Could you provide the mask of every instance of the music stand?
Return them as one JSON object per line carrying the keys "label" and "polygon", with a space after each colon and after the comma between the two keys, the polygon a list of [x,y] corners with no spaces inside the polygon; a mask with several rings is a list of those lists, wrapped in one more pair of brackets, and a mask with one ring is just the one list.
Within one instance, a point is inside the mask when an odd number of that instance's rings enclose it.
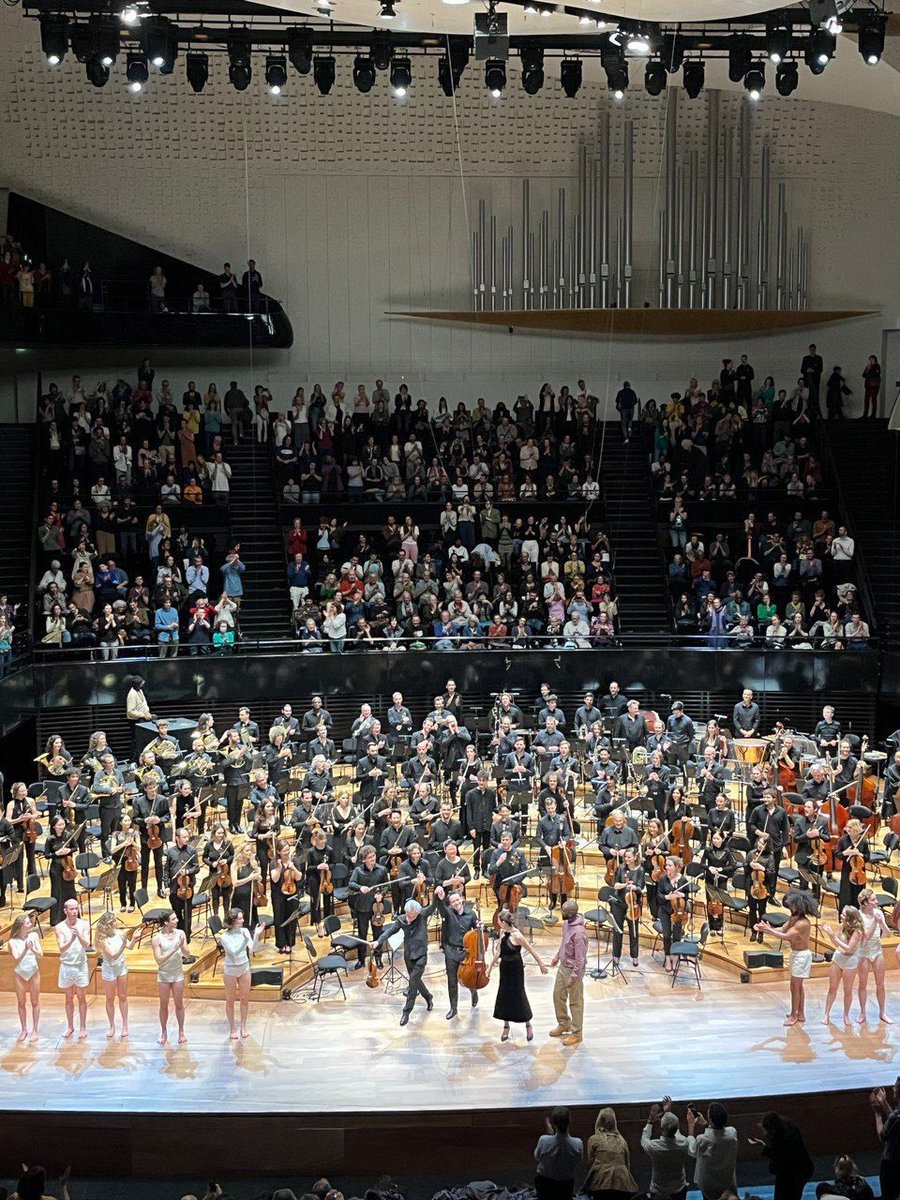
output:
{"label": "music stand", "polygon": [[[18,862],[22,855],[24,843],[20,841],[9,852],[4,855],[4,861],[2,869],[5,872],[12,867]],[[13,879],[11,874],[9,878],[10,885],[8,889],[10,911],[12,912],[15,906],[13,899],[14,890],[12,886]],[[27,886],[27,878],[23,874],[23,898],[25,897]]]}
{"label": "music stand", "polygon": [[387,971],[381,976],[381,981],[385,988],[385,994],[395,994],[405,983],[408,989],[408,977],[400,968],[396,966],[395,959],[396,952],[403,946],[404,937],[402,931],[398,929],[384,944],[388,950],[389,963]]}
{"label": "music stand", "polygon": [[606,921],[608,914],[606,909],[598,908],[584,914],[585,921],[594,925],[596,948],[596,967],[589,972],[590,977],[595,980],[607,977],[607,971],[600,964],[600,928]]}
{"label": "music stand", "polygon": [[[298,896],[298,907],[289,915],[287,919],[280,924],[279,928],[288,929],[291,924],[298,923],[301,915]],[[289,974],[292,974],[294,943],[289,944],[288,965]]]}
{"label": "music stand", "polygon": [[724,913],[727,906],[726,901],[726,891],[707,882],[705,887],[707,911],[710,900],[715,900],[722,904],[722,926],[721,930],[715,931],[716,936],[720,937],[724,946],[725,939],[725,930]]}

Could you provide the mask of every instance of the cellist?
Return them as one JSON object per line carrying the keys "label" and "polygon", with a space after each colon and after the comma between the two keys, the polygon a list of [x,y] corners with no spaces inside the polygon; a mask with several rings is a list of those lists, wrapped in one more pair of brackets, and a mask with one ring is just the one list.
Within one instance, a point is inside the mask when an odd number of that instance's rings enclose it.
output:
{"label": "cellist", "polygon": [[[502,835],[500,844],[491,857],[489,867],[489,875],[491,886],[494,891],[499,907],[503,908],[505,902],[501,902],[501,889],[507,879],[524,874],[527,866],[524,855],[513,847],[511,834],[507,832]],[[520,887],[522,896],[528,894],[523,879],[516,879],[516,883]]]}
{"label": "cellist", "polygon": [[611,815],[612,824],[605,826],[599,840],[599,846],[607,864],[607,879],[611,881],[615,877],[615,872],[622,863],[626,849],[630,847],[638,848],[638,838],[636,832],[626,821],[624,809],[618,808]]}
{"label": "cellist", "polygon": [[639,861],[639,848],[635,845],[625,849],[623,861],[617,870],[613,886],[616,894],[615,899],[610,901],[610,909],[618,927],[613,929],[613,958],[617,966],[621,957],[623,941],[623,931],[627,929],[629,941],[629,951],[633,966],[637,967],[639,963],[639,936],[640,904],[645,882],[644,870]]}
{"label": "cellist", "polygon": [[[442,886],[437,886],[433,895],[443,921],[443,948],[448,990],[449,1008],[445,1019],[450,1020],[457,1016],[459,986],[458,977],[459,968],[465,959],[464,936],[470,931],[481,927],[481,923],[475,912],[465,909],[461,891],[453,891],[448,897]],[[478,1005],[478,992],[474,987],[471,991],[471,1003],[473,1008]]]}

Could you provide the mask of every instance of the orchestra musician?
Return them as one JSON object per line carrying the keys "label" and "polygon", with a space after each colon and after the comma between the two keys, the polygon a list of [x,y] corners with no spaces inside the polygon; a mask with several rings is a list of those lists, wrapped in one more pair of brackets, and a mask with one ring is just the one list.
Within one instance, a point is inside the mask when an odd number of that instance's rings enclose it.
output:
{"label": "orchestra musician", "polygon": [[822,712],[822,718],[815,726],[813,732],[813,739],[822,757],[828,759],[836,755],[841,735],[841,728],[840,723],[834,720],[834,708],[830,705],[824,705]]}
{"label": "orchestra musician", "polygon": [[61,735],[53,734],[48,737],[45,748],[45,752],[34,760],[39,764],[41,778],[61,779],[66,773],[72,764],[72,757],[66,748]]}
{"label": "orchestra musician", "polygon": [[[734,876],[737,864],[733,853],[728,847],[725,835],[722,828],[711,829],[709,840],[701,856],[701,863],[704,869],[704,878],[706,885],[720,891],[726,891],[729,880]],[[709,930],[720,933],[724,926],[724,911],[717,914],[708,911]]]}
{"label": "orchestra musician", "polygon": [[882,797],[882,819],[887,822],[900,811],[900,749],[896,749],[892,759],[885,768],[883,780],[884,785]]}
{"label": "orchestra musician", "polygon": [[66,902],[75,901],[75,880],[64,878],[64,869],[71,863],[74,846],[73,834],[62,815],[58,815],[51,819],[49,834],[45,840],[43,852],[45,858],[49,860],[50,891],[54,904],[50,919],[52,925],[57,926],[64,919]]}
{"label": "orchestra musician", "polygon": [[614,729],[614,736],[624,739],[626,749],[629,755],[637,748],[644,745],[646,737],[646,725],[644,719],[639,710],[640,706],[637,700],[628,700],[626,711],[619,717]]}
{"label": "orchestra musician", "polygon": [[[65,817],[69,825],[82,826],[85,822],[87,809],[91,802],[89,790],[81,781],[80,771],[71,765],[67,770],[64,782],[60,783],[56,795],[56,811]],[[86,845],[86,830],[82,830],[77,842],[79,852],[84,852]]]}
{"label": "orchestra musician", "polygon": [[431,824],[431,832],[428,844],[428,850],[443,850],[449,841],[459,844],[464,835],[463,827],[460,821],[452,817],[452,807],[449,800],[443,800],[440,805],[439,815]]}
{"label": "orchestra musician", "polygon": [[[500,844],[491,856],[488,871],[491,886],[499,903],[499,895],[500,887],[509,879],[514,876],[520,876],[525,872],[527,865],[524,855],[513,847],[511,834],[508,832],[502,835]],[[527,895],[524,879],[516,879],[517,884],[522,890],[522,896]]]}
{"label": "orchestra musician", "polygon": [[[114,860],[118,862],[117,881],[121,912],[133,913],[135,908],[135,896],[140,858],[140,840],[138,828],[134,825],[132,815],[123,811],[117,830],[113,832],[111,839],[111,852]],[[128,852],[129,847],[133,848],[132,853]]]}
{"label": "orchestra musician", "polygon": [[711,719],[707,723],[705,729],[698,742],[697,753],[704,758],[707,747],[713,750],[716,762],[724,762],[728,756],[727,740],[715,719]]}
{"label": "orchestra musician", "polygon": [[276,856],[268,869],[273,916],[275,929],[276,951],[281,954],[290,954],[296,941],[299,909],[299,885],[303,878],[304,873],[295,861],[290,844],[285,841],[277,841]]}
{"label": "orchestra musician", "polygon": [[423,780],[414,787],[408,811],[410,820],[413,824],[416,838],[423,843],[428,841],[430,826],[438,810],[438,799],[432,790],[432,786],[427,780]]}
{"label": "orchestra musician", "polygon": [[434,883],[451,892],[459,891],[464,897],[466,893],[466,884],[471,881],[471,870],[469,864],[460,857],[457,841],[451,839],[444,844],[444,855],[438,862],[434,870]]}
{"label": "orchestra musician", "polygon": [[744,688],[741,701],[734,705],[733,712],[733,721],[734,735],[736,739],[752,739],[757,737],[761,717],[759,705],[755,702],[753,691],[749,688]]}
{"label": "orchestra musician", "polygon": [[281,828],[274,802],[271,798],[266,798],[256,812],[249,834],[249,837],[255,842],[257,859],[262,875],[264,893],[271,866],[276,856],[275,852],[276,842]]}
{"label": "orchestra musician", "polygon": [[[817,895],[821,887],[821,875],[824,868],[823,864],[816,862],[815,857],[822,847],[832,840],[827,817],[820,812],[816,799],[807,799],[804,803],[803,813],[794,819],[794,838],[796,843],[795,860],[798,869],[817,877],[813,886]],[[802,875],[797,888],[802,891],[808,890],[811,882]]]}
{"label": "orchestra musician", "polygon": [[855,882],[852,877],[854,863],[860,859],[863,865],[862,872],[865,877],[865,866],[870,860],[871,854],[869,842],[862,822],[856,818],[850,818],[835,846],[835,861],[840,864],[840,880],[838,902],[839,916],[846,906],[858,907],[860,893],[867,887],[864,877],[862,882]]}
{"label": "orchestra musician", "polygon": [[310,735],[315,731],[320,724],[324,724],[327,730],[331,730],[333,726],[333,719],[329,711],[325,708],[321,695],[316,694],[311,697],[311,707],[305,712],[301,722],[301,731]]}
{"label": "orchestra musician", "polygon": [[[354,909],[356,925],[356,935],[362,943],[368,944],[370,931],[375,934],[377,927],[372,924],[373,908],[378,896],[386,903],[388,889],[386,885],[389,877],[387,869],[377,862],[375,846],[368,846],[362,850],[362,862],[355,867],[349,879],[349,890],[354,900]],[[358,951],[358,960],[355,969],[362,969],[365,963],[365,946],[361,945]],[[382,967],[382,956],[379,949],[375,951],[377,966]]]}
{"label": "orchestra musician", "polygon": [[573,726],[576,736],[584,740],[596,721],[602,722],[602,715],[595,703],[595,697],[593,691],[584,693],[582,705],[576,711]]}
{"label": "orchestra musician", "polygon": [[786,811],[776,804],[776,793],[768,788],[763,791],[761,802],[751,809],[746,824],[748,840],[754,845],[760,833],[766,833],[768,840],[768,846],[773,856],[775,874],[777,878],[782,856],[790,837],[790,824]]}
{"label": "orchestra musician", "polygon": [[174,794],[174,818],[176,827],[182,826],[188,829],[192,836],[204,830],[206,804],[200,802],[199,798],[195,796],[191,780],[185,777],[180,779]]}
{"label": "orchestra musician", "polygon": [[250,750],[259,743],[260,735],[258,723],[251,719],[250,709],[246,706],[239,708],[238,719],[231,728],[238,733],[239,742]]}
{"label": "orchestra musician", "polygon": [[[647,897],[652,917],[656,919],[658,915],[658,905],[657,884],[664,871],[666,857],[670,850],[670,842],[662,821],[655,817],[648,820],[641,844],[641,852],[647,890]],[[661,856],[663,861],[659,862]]]}
{"label": "orchestra musician", "polygon": [[432,881],[430,864],[423,854],[421,846],[418,842],[413,842],[408,845],[406,861],[400,866],[398,880],[400,903],[397,907],[402,907],[408,899],[414,898],[425,904],[428,889]]}
{"label": "orchestra musician", "polygon": [[302,781],[302,788],[308,790],[317,800],[330,799],[334,792],[334,783],[331,768],[331,761],[321,754],[316,754],[312,759]]}
{"label": "orchestra musician", "polygon": [[[769,834],[761,830],[756,833],[754,847],[747,855],[745,887],[748,904],[748,928],[750,932],[750,940],[763,944],[763,932],[756,929],[757,924],[764,920],[769,900],[775,898],[777,883],[777,870],[775,857]],[[762,877],[754,878],[753,871],[762,872]]]}
{"label": "orchestra musician", "polygon": [[103,854],[108,855],[110,837],[119,820],[121,813],[121,800],[124,790],[124,778],[122,770],[117,766],[113,754],[108,750],[100,753],[100,768],[94,776],[91,788],[93,794],[99,802],[101,829],[101,843]]}
{"label": "orchestra musician", "polygon": [[245,927],[252,932],[257,928],[259,921],[255,897],[256,885],[262,882],[263,876],[256,858],[254,842],[247,840],[242,842],[235,855],[232,871],[233,888],[231,899],[232,908],[240,910],[243,914]]}
{"label": "orchestra musician", "polygon": [[501,759],[504,776],[507,782],[507,793],[511,807],[516,813],[520,821],[524,818],[526,822],[529,802],[531,798],[533,783],[535,776],[535,760],[533,755],[527,751],[525,738],[518,734],[514,740],[513,750]]}
{"label": "orchestra musician", "polygon": [[367,835],[367,822],[362,818],[357,816],[351,825],[343,849],[344,850],[342,862],[346,865],[351,873],[362,860],[361,853],[365,846],[370,845],[371,841]]}
{"label": "orchestra musician", "polygon": [[360,803],[365,807],[373,802],[382,789],[383,783],[387,775],[387,762],[385,757],[378,753],[378,746],[377,742],[370,740],[367,746],[367,754],[357,760],[355,777],[359,792]]}
{"label": "orchestra musician", "polygon": [[509,806],[501,803],[491,825],[490,840],[492,850],[499,846],[503,835],[508,832],[511,836],[514,849],[518,847],[520,837],[519,824],[516,820],[512,818]]}
{"label": "orchestra musician", "polygon": [[104,730],[96,730],[90,736],[87,750],[81,761],[82,768],[89,770],[92,775],[100,771],[102,755],[110,750]]}
{"label": "orchestra musician", "polygon": [[605,826],[600,836],[599,847],[607,863],[614,861],[616,871],[624,860],[625,852],[630,846],[637,849],[639,844],[636,832],[627,821],[624,809],[618,808],[611,813],[611,824]]}
{"label": "orchestra musician", "polygon": [[134,772],[135,777],[142,786],[151,780],[155,781],[160,791],[164,792],[168,791],[168,779],[165,772],[157,762],[155,752],[151,749],[145,748],[140,757]]}
{"label": "orchestra musician", "polygon": [[403,744],[413,732],[413,723],[410,711],[403,701],[402,693],[398,691],[392,694],[392,703],[387,712],[387,722],[391,739],[392,745]]}
{"label": "orchestra musician", "polygon": [[5,907],[7,900],[7,886],[12,884],[15,869],[14,865],[5,861],[9,854],[16,844],[16,834],[15,829],[0,810],[0,856],[5,862],[0,867],[0,908]]}
{"label": "orchestra musician", "polygon": [[508,719],[512,728],[516,728],[525,722],[521,708],[514,701],[512,695],[508,692],[503,692],[491,710],[491,720],[495,726],[499,725],[504,719]]}
{"label": "orchestra musician", "polygon": [[[190,944],[192,933],[192,906],[193,884],[199,869],[198,857],[196,848],[190,845],[188,831],[180,826],[175,831],[173,843],[167,847],[163,862],[164,896],[168,898],[177,919],[179,929],[183,931],[186,943]],[[191,896],[179,895],[179,889],[191,891]],[[193,955],[188,961],[194,961]]]}
{"label": "orchestra musician", "polygon": [[714,806],[716,797],[723,789],[728,777],[728,772],[724,766],[716,762],[715,750],[708,745],[704,751],[702,763],[698,767],[696,778],[699,791],[699,801],[707,810]]}
{"label": "orchestra musician", "polygon": [[335,743],[329,735],[328,729],[324,722],[320,722],[314,732],[314,736],[309,740],[307,750],[308,761],[312,762],[317,755],[321,755],[330,764],[335,761]]}
{"label": "orchestra musician", "polygon": [[689,760],[695,735],[694,722],[685,714],[684,705],[680,700],[675,700],[672,705],[671,713],[666,722],[666,730],[669,740],[668,762],[671,767],[683,770]]}
{"label": "orchestra musician", "polygon": [[322,920],[334,914],[334,904],[333,885],[331,891],[323,890],[323,876],[334,866],[335,858],[333,850],[328,848],[326,834],[321,827],[312,831],[311,844],[305,855],[305,874],[306,888],[310,901],[310,924],[315,925],[318,936],[323,936]]}
{"label": "orchestra musician", "polygon": [[36,825],[38,814],[34,798],[28,795],[27,785],[22,782],[14,782],[10,790],[11,799],[7,802],[4,815],[6,820],[13,829],[14,844],[22,847],[14,867],[17,886],[20,892],[24,892],[24,877],[26,862],[28,875],[36,874]]}
{"label": "orchestra musician", "polygon": [[[640,904],[646,882],[644,870],[640,862],[640,851],[635,843],[625,848],[622,860],[617,868],[613,884],[615,898],[610,900],[610,909],[618,927],[613,929],[613,959],[617,966],[621,958],[623,943],[623,932],[627,930],[629,941],[629,953],[634,967],[639,966],[639,936]],[[637,906],[637,917],[628,916],[630,894]]]}
{"label": "orchestra musician", "polygon": [[709,838],[716,832],[721,832],[725,846],[736,831],[736,816],[725,791],[719,791],[715,797],[714,806],[707,811],[707,823]]}
{"label": "orchestra musician", "polygon": [[[171,837],[171,816],[172,802],[169,797],[161,795],[155,781],[151,779],[142,793],[135,798],[132,815],[140,836],[141,846],[141,888],[147,890],[150,863],[152,858],[157,887],[157,896],[163,897],[164,879],[163,863],[164,849]],[[158,836],[159,844],[152,847],[148,843]],[[155,836],[151,837],[151,830],[155,830]]]}
{"label": "orchestra musician", "polygon": [[[218,821],[212,828],[210,839],[203,848],[202,860],[210,872],[211,883],[209,889],[210,901],[213,913],[224,920],[231,909],[234,890],[232,868],[235,856],[234,846],[228,841],[226,826]],[[222,869],[219,864],[225,862],[228,866],[228,874],[232,879],[232,883],[223,885],[220,881],[220,873]],[[251,923],[247,920],[248,929]]]}
{"label": "orchestra musician", "polygon": [[[464,944],[465,933],[480,927],[481,923],[476,913],[464,907],[464,897],[462,891],[453,891],[448,895],[440,884],[434,889],[435,903],[444,923],[442,941],[448,990],[449,1006],[446,1019],[451,1020],[457,1016],[459,985],[458,974],[460,965],[467,959]],[[478,1006],[478,990],[470,988],[472,1008]]]}
{"label": "orchestra musician", "polygon": [[343,789],[336,794],[333,804],[326,810],[325,818],[327,829],[331,836],[331,848],[333,852],[333,861],[337,863],[343,861],[347,838],[351,828],[358,819],[358,813],[349,789]]}
{"label": "orchestra musician", "polygon": [[662,928],[666,973],[673,973],[676,968],[676,962],[671,953],[673,943],[682,940],[686,907],[692,903],[689,894],[689,881],[683,873],[683,862],[679,857],[669,855],[666,860],[665,872],[657,884],[658,919]]}
{"label": "orchestra musician", "polygon": [[181,757],[181,747],[175,739],[169,734],[169,721],[161,717],[157,722],[157,732],[155,736],[145,747],[141,759],[148,752],[154,756],[164,768],[168,772],[175,760]]}
{"label": "orchestra musician", "polygon": [[431,748],[429,742],[423,740],[417,745],[415,755],[403,764],[402,773],[406,786],[412,789],[422,781],[433,785],[437,780],[437,769],[435,761],[430,752]]}
{"label": "orchestra musician", "polygon": [[252,752],[241,741],[239,731],[233,728],[223,734],[224,743],[221,751],[225,782],[226,813],[230,833],[238,835],[242,831],[244,789],[249,785],[249,773],[248,766]]}
{"label": "orchestra musician", "polygon": [[467,792],[467,817],[469,832],[474,848],[473,864],[475,879],[483,872],[487,875],[486,861],[489,857],[490,843],[490,834],[497,797],[495,789],[489,786],[487,770],[481,770],[478,774],[476,786]]}
{"label": "orchestra musician", "polygon": [[644,768],[644,788],[653,805],[654,812],[660,822],[664,822],[666,804],[671,776],[670,768],[664,763],[662,751],[657,749],[650,755],[647,763]]}

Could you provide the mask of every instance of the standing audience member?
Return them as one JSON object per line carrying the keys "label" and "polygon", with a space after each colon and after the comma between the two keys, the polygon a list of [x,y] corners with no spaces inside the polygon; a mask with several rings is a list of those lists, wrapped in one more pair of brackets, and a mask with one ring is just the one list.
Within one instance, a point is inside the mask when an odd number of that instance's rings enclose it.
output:
{"label": "standing audience member", "polygon": [[805,1186],[813,1176],[814,1166],[799,1129],[793,1122],[772,1111],[762,1117],[759,1127],[763,1137],[749,1139],[751,1144],[759,1146],[763,1155],[768,1158],[770,1171],[774,1178],[774,1200],[800,1200]]}
{"label": "standing audience member", "polygon": [[[678,1116],[671,1109],[671,1100],[667,1095],[662,1103],[653,1105],[641,1137],[641,1147],[650,1159],[651,1173],[650,1193],[655,1200],[684,1200],[688,1184],[686,1171],[689,1159],[687,1139],[680,1133]],[[658,1135],[654,1135],[658,1127]]]}
{"label": "standing audience member", "polygon": [[604,1108],[599,1111],[595,1124],[595,1132],[589,1140],[587,1148],[587,1160],[588,1172],[582,1188],[595,1200],[626,1200],[637,1192],[638,1187],[630,1169],[630,1152],[627,1142],[618,1130],[615,1112],[612,1108]]}
{"label": "standing audience member", "polygon": [[535,1188],[538,1200],[572,1200],[575,1184],[575,1174],[583,1156],[583,1141],[569,1135],[570,1115],[567,1107],[555,1107],[546,1122],[547,1132],[539,1138],[534,1152],[535,1168]]}

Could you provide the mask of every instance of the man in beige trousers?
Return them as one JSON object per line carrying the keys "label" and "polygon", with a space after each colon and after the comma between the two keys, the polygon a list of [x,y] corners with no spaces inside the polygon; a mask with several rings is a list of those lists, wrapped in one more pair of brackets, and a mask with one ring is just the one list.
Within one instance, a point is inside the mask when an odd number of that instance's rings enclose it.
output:
{"label": "man in beige trousers", "polygon": [[574,900],[566,900],[562,907],[563,933],[561,945],[550,965],[558,968],[553,995],[557,1027],[551,1031],[549,1036],[562,1038],[563,1044],[571,1046],[581,1043],[584,1010],[583,981],[587,962],[588,936],[584,920]]}

